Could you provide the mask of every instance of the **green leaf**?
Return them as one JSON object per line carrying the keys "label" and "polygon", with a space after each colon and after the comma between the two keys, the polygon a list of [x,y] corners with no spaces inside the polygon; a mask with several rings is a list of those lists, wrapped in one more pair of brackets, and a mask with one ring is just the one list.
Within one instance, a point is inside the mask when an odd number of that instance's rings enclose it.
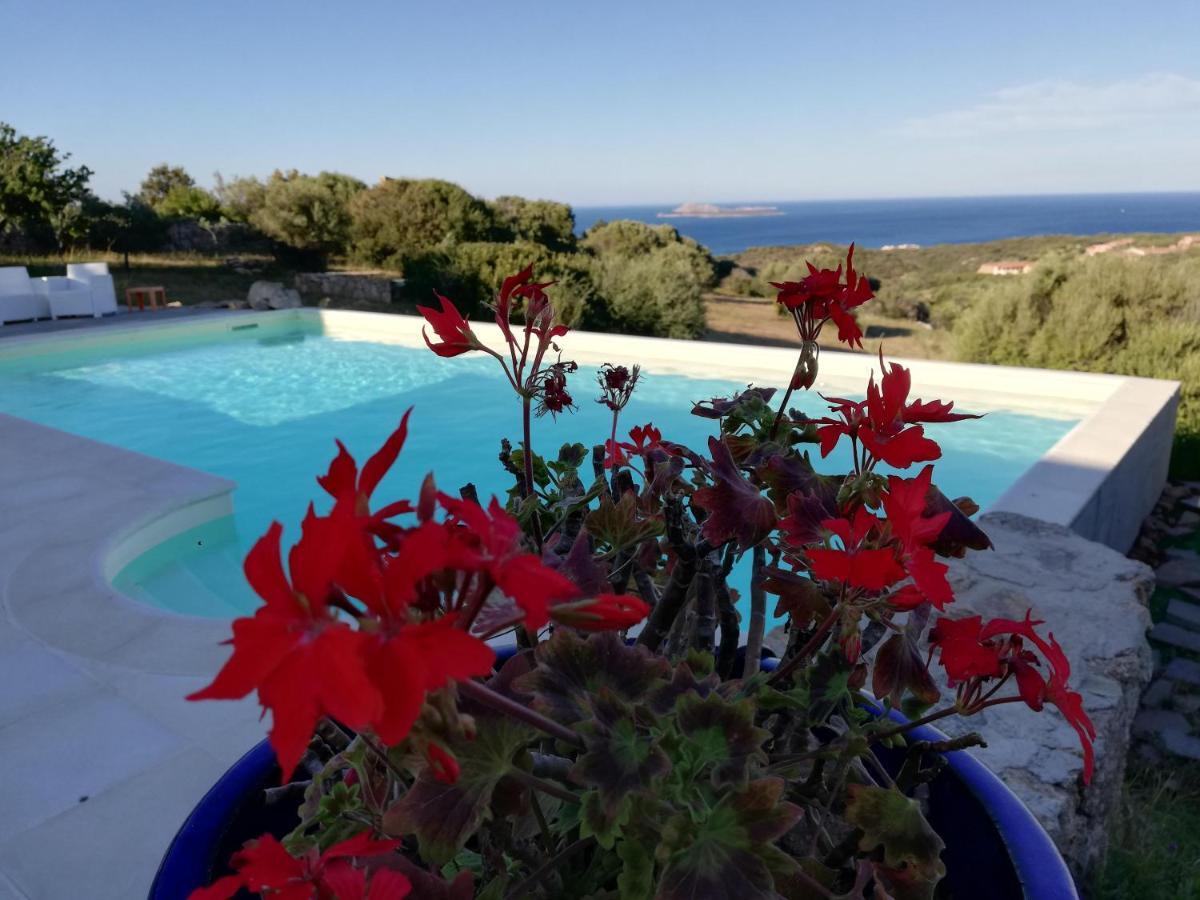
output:
{"label": "green leaf", "polygon": [[884,866],[908,883],[928,886],[930,891],[945,874],[945,868],[939,856],[944,844],[926,820],[917,801],[892,788],[856,784],[849,787],[850,796],[845,813],[847,821],[863,832],[858,845],[861,852],[871,853],[882,847]]}
{"label": "green leaf", "polygon": [[783,779],[769,778],[751,782],[745,791],[728,795],[699,820],[682,813],[675,816],[664,829],[659,853],[666,857],[657,897],[661,900],[755,900],[776,900],[774,868],[784,864],[774,842],[793,828],[801,816],[800,807],[781,800],[784,788]]}
{"label": "green leaf", "polygon": [[585,638],[573,630],[564,628],[556,631],[550,639],[539,644],[535,652],[535,669],[514,682],[515,689],[533,695],[533,708],[567,726],[594,717],[593,702],[601,688],[607,688],[619,699],[629,702],[638,702],[651,690],[664,682],[670,670],[669,663],[642,646],[627,646],[616,633],[598,633]]}
{"label": "green leaf", "polygon": [[[670,760],[647,729],[639,726],[633,709],[620,701],[608,689],[602,689],[594,702],[595,717],[580,730],[585,734],[586,748],[571,772],[571,779],[595,790],[597,799],[584,810],[614,822],[620,813],[623,802],[633,795],[652,788],[671,768]],[[600,830],[605,830],[605,826],[595,826]]]}
{"label": "green leaf", "polygon": [[[689,659],[679,663],[675,668],[670,681],[661,684],[648,693],[646,702],[648,707],[659,716],[664,716],[673,711],[679,698],[689,693],[704,697],[717,690],[721,683],[719,677],[714,673],[703,668],[697,669],[693,667],[692,653],[689,651]],[[711,654],[703,654],[711,664]],[[705,677],[697,678],[697,672]]]}
{"label": "green leaf", "polygon": [[452,742],[448,747],[460,763],[461,773],[457,781],[451,784],[442,783],[423,773],[406,793],[384,815],[383,824],[385,833],[398,836],[416,834],[423,859],[440,866],[451,861],[490,814],[490,806],[495,789],[512,769],[514,756],[537,736],[528,726],[510,719],[496,716],[476,717],[477,733],[475,739]]}
{"label": "green leaf", "polygon": [[639,517],[635,495],[627,492],[615,505],[609,496],[604,496],[598,509],[591,512],[585,517],[585,526],[590,534],[600,543],[608,545],[615,551],[630,549],[646,540],[662,533],[665,525],[659,520]]}
{"label": "green leaf", "polygon": [[607,850],[612,850],[623,825],[628,823],[632,807],[632,798],[628,796],[621,798],[614,808],[610,808],[601,797],[599,791],[589,791],[583,795],[580,807],[580,838],[595,837],[601,847]]}
{"label": "green leaf", "polygon": [[874,664],[872,686],[873,693],[880,699],[888,698],[894,706],[899,706],[903,697],[910,692],[921,704],[928,705],[934,703],[939,699],[940,693],[916,644],[907,633],[896,633],[884,641],[877,653]]}
{"label": "green leaf", "polygon": [[617,880],[620,900],[650,900],[653,894],[654,882],[654,867],[653,844],[641,840],[625,839],[617,846],[617,853],[622,862],[622,868]]}
{"label": "green leaf", "polygon": [[714,692],[703,698],[689,693],[679,698],[676,708],[676,727],[683,738],[678,753],[680,761],[688,764],[694,777],[707,770],[714,785],[731,784],[743,786],[748,782],[752,764],[765,764],[767,758],[762,746],[772,733],[754,725],[755,707],[751,700],[729,701]]}

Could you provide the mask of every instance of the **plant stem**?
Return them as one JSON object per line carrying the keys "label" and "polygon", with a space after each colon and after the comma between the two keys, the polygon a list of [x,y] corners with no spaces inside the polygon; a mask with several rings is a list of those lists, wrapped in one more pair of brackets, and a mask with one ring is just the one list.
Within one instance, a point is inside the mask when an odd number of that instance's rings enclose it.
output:
{"label": "plant stem", "polygon": [[762,581],[762,571],[765,565],[765,549],[760,543],[752,549],[752,573],[750,594],[751,604],[749,626],[743,671],[743,679],[753,677],[760,669],[762,650],[765,631],[765,618],[766,596]]}
{"label": "plant stem", "polygon": [[[779,408],[776,413],[767,439],[774,439],[777,432],[788,403],[794,391],[794,387],[792,385],[793,380],[789,381],[789,385],[785,393]],[[797,361],[797,368],[801,362]]]}
{"label": "plant stem", "polygon": [[[920,718],[871,735],[872,741],[881,741],[903,733],[913,728],[931,723],[955,714],[962,714],[962,710],[956,705],[927,715]],[[1012,696],[988,701],[980,705],[971,712],[973,713],[989,707],[1014,702],[1023,702],[1021,696]]]}
{"label": "plant stem", "polygon": [[577,840],[549,859],[527,877],[514,886],[505,896],[505,900],[521,900],[529,895],[530,889],[550,873],[559,867],[570,857],[594,843],[595,838],[590,837]]}
{"label": "plant stem", "polygon": [[458,682],[459,691],[464,695],[503,714],[530,725],[555,738],[582,749],[584,744],[581,737],[572,730],[524,705],[500,694],[478,681],[466,680]]}
{"label": "plant stem", "polygon": [[806,662],[808,657],[812,655],[823,643],[840,614],[840,605],[836,605],[821,623],[813,634],[794,656],[789,659],[774,672],[770,678],[770,683],[774,684],[786,678]]}
{"label": "plant stem", "polygon": [[696,591],[696,631],[694,637],[694,645],[700,652],[711,653],[714,647],[714,637],[716,626],[716,601],[713,580],[712,565],[706,558],[700,565],[697,576]]}
{"label": "plant stem", "polygon": [[521,769],[512,769],[509,774],[532,789],[537,790],[563,801],[575,805],[579,805],[581,801],[579,796],[566,788]]}

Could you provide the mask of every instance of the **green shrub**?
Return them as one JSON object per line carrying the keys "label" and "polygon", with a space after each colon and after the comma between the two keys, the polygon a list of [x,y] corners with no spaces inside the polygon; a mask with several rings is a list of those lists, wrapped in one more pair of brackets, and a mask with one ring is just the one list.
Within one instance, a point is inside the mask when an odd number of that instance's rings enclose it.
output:
{"label": "green shrub", "polygon": [[415,256],[453,243],[491,240],[495,226],[492,210],[485,203],[453,183],[434,179],[387,179],[358,194],[350,205],[354,255],[376,266]]}
{"label": "green shrub", "polygon": [[253,217],[264,204],[267,187],[255,177],[235,177],[227,181],[218,172],[215,178],[216,184],[214,192],[221,206],[221,213],[228,221],[249,224]]}
{"label": "green shrub", "polygon": [[1181,381],[1181,400],[1172,468],[1177,477],[1200,477],[1200,330],[1200,259],[1180,254],[1145,258],[1107,256],[1069,260],[1056,256],[1048,257],[1029,278],[1003,279],[961,314],[954,330],[955,351],[960,358],[980,362],[1116,373]]}
{"label": "green shrub", "polygon": [[703,294],[716,283],[716,264],[710,253],[693,239],[683,237],[670,225],[652,226],[632,221],[622,220],[594,225],[579,244],[596,259],[597,287],[613,330],[634,333],[683,338],[697,337],[703,333],[705,322]]}
{"label": "green shrub", "polygon": [[570,205],[542,200],[530,200],[517,196],[501,196],[489,204],[495,219],[497,240],[525,241],[543,245],[554,250],[567,251],[574,249],[576,244],[574,215]]}
{"label": "green shrub", "polygon": [[293,265],[322,268],[330,255],[345,252],[349,242],[351,223],[349,207],[353,197],[365,191],[365,185],[352,177],[336,173],[323,172],[315,176],[304,175],[293,170],[287,173],[276,171],[266,184],[261,207],[252,215],[252,224],[279,245],[281,259],[286,257]]}
{"label": "green shrub", "polygon": [[156,208],[157,213],[166,218],[205,220],[217,220],[221,215],[221,205],[215,196],[204,189],[194,186],[184,186],[180,185],[170,190],[162,199]]}

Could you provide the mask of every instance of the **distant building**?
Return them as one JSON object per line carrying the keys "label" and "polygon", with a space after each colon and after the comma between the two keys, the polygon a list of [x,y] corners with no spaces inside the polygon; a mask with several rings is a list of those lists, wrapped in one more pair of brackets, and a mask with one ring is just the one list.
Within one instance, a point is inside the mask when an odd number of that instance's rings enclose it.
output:
{"label": "distant building", "polygon": [[1035,262],[1020,260],[1006,260],[984,263],[977,270],[977,274],[998,275],[1017,275],[1029,273],[1035,266]]}

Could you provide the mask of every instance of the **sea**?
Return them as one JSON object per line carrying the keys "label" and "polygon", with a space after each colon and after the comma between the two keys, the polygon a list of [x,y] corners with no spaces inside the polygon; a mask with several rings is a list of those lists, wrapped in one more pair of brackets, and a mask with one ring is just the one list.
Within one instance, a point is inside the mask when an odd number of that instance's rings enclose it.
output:
{"label": "sea", "polygon": [[804,244],[821,241],[877,248],[887,245],[916,244],[923,247],[936,244],[980,242],[1013,237],[1060,234],[1089,235],[1108,233],[1155,232],[1165,233],[1200,230],[1200,193],[1115,194],[1012,196],[823,201],[724,203],[720,206],[774,206],[782,215],[708,218],[690,217],[659,218],[658,213],[671,212],[674,204],[574,208],[578,232],[582,233],[600,220],[632,219],[653,224],[669,224],[719,255],[734,254],[752,247]]}

